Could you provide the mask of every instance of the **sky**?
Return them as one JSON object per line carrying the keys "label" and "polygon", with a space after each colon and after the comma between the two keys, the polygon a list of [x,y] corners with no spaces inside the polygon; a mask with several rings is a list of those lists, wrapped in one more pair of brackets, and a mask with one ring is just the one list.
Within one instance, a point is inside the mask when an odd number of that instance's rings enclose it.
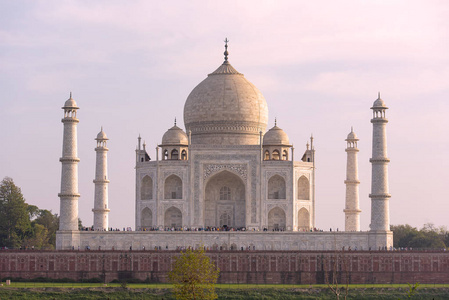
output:
{"label": "sky", "polygon": [[0,178],[11,177],[21,189],[28,203],[59,213],[59,197],[61,169],[63,105],[71,92],[80,109],[78,113],[79,193],[79,215],[84,225],[92,225],[95,164],[95,138],[102,125],[109,138],[109,222],[112,227],[134,227],[135,201],[135,150],[139,133],[146,142],[149,154],[154,159],[156,146],[176,118],[183,129],[183,106],[191,90],[223,62],[224,38],[229,38],[229,62],[263,93],[269,108],[269,129],[276,122],[288,135],[295,148],[295,156],[299,160],[312,133],[316,152],[316,226],[323,229],[344,227],[344,216],[346,164],[345,139],[352,126],[359,138],[359,162],[361,230],[368,230],[370,221],[371,142],[372,136],[371,107],[379,91],[388,108],[388,142],[391,225],[408,224],[419,228],[428,223],[449,227],[449,190],[446,185],[449,179],[449,117],[449,1],[387,0],[363,1],[19,1],[0,0]]}

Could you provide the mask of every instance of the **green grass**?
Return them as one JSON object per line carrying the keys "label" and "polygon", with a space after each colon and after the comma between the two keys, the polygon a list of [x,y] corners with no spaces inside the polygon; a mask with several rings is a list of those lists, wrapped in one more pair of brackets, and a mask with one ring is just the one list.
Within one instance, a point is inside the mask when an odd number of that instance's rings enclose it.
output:
{"label": "green grass", "polygon": [[[76,289],[56,288],[2,288],[0,290],[0,299],[28,299],[32,300],[37,299],[78,299],[82,300],[105,299],[113,300],[124,299],[144,299],[148,300],[159,299],[163,299],[167,300],[174,299],[170,289],[158,289],[152,288],[148,289],[144,288],[136,289],[106,288],[80,288]],[[294,288],[249,288],[241,289],[235,288],[229,289],[225,288],[221,288],[216,291],[220,299],[235,299],[266,300],[271,299],[275,300],[304,299],[321,299],[326,300],[335,299],[335,295],[332,294],[329,289],[325,289],[321,288],[317,289],[311,288],[306,289]],[[391,288],[372,288],[368,289],[350,289],[348,299],[386,300],[393,299],[407,299],[407,289]],[[449,289],[420,289],[413,299],[449,299]]]}
{"label": "green grass", "polygon": [[[119,283],[103,285],[98,283],[68,283],[14,282],[9,286],[3,285],[0,289],[0,299],[79,299],[83,300],[104,299],[149,299],[174,299],[170,284],[128,284],[126,289],[121,288]],[[276,300],[287,299],[336,299],[326,285],[267,285],[245,284],[216,284],[219,299],[272,299]],[[406,284],[364,285],[352,283],[349,287],[349,294],[348,299],[386,299],[408,299],[407,294],[410,287]],[[412,299],[449,299],[449,284],[431,285],[421,284],[416,294]]]}
{"label": "green grass", "polygon": [[[3,281],[3,288],[109,288],[117,288],[121,287],[121,283],[108,283],[105,287],[103,283],[60,283],[38,282],[12,282],[10,286],[6,286]],[[311,285],[307,284],[300,285],[292,284],[242,284],[216,284],[217,289],[276,289],[328,289],[327,285],[323,284],[315,284]],[[364,289],[368,288],[381,289],[389,288],[391,289],[408,288],[408,284],[350,284],[348,289]],[[166,283],[154,283],[150,284],[134,283],[127,284],[128,289],[171,289],[173,285]],[[449,288],[449,284],[420,284],[418,289],[429,288]],[[340,286],[344,286],[341,283]]]}

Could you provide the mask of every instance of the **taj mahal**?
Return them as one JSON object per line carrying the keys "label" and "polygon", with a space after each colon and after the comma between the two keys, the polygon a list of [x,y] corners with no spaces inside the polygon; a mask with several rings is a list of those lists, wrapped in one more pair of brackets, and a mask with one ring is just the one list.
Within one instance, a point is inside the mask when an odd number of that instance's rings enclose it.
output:
{"label": "taj mahal", "polygon": [[315,198],[315,168],[315,150],[312,137],[305,148],[298,153],[293,147],[288,135],[275,123],[273,127],[268,126],[268,104],[261,92],[229,63],[227,39],[223,63],[194,88],[188,96],[184,106],[184,129],[176,124],[165,132],[154,156],[138,136],[136,152],[135,169],[135,231],[109,231],[107,137],[103,128],[96,138],[96,168],[94,181],[95,193],[93,201],[93,230],[81,232],[78,228],[78,165],[77,142],[78,106],[72,96],[63,105],[63,149],[60,161],[62,165],[60,200],[60,224],[56,239],[56,250],[84,249],[119,250],[163,249],[174,250],[183,247],[205,247],[216,250],[338,250],[344,247],[362,250],[377,249],[389,249],[393,244],[393,236],[389,226],[389,208],[388,165],[386,127],[388,120],[385,113],[388,108],[379,95],[372,106],[373,137],[372,142],[371,222],[369,231],[360,231],[360,222],[357,136],[352,129],[346,139],[347,164],[346,173],[346,201],[341,213],[345,220],[345,231],[323,232],[315,230],[315,202],[327,200]]}

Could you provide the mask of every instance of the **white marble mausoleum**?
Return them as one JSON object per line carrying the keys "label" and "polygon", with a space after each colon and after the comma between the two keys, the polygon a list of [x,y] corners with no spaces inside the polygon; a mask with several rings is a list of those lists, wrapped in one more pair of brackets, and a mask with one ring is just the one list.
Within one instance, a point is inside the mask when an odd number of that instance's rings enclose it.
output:
{"label": "white marble mausoleum", "polygon": [[370,231],[360,232],[360,217],[357,168],[358,138],[352,129],[347,138],[347,176],[346,181],[345,230],[336,232],[315,232],[315,201],[326,201],[326,199],[315,199],[315,151],[312,139],[300,153],[296,153],[288,136],[276,123],[268,130],[268,104],[261,92],[229,63],[226,43],[224,62],[195,87],[187,98],[184,108],[184,130],[175,123],[163,136],[153,156],[139,138],[136,151],[136,166],[135,231],[108,231],[108,209],[107,137],[103,130],[97,135],[95,187],[93,206],[94,222],[93,231],[78,231],[78,195],[77,116],[78,106],[71,96],[64,104],[64,130],[60,203],[60,227],[57,233],[57,249],[114,249],[119,250],[160,248],[173,250],[179,247],[204,246],[213,249],[302,250],[330,250],[348,247],[368,250],[392,246],[393,238],[389,225],[388,164],[386,138],[386,105],[379,95],[373,106],[373,138],[371,212]]}

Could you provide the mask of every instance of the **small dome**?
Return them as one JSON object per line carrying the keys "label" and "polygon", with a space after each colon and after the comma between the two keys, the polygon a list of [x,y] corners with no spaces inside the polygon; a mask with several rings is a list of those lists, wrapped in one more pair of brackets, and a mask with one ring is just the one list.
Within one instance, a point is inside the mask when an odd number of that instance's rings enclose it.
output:
{"label": "small dome", "polygon": [[166,133],[163,136],[162,141],[162,145],[188,145],[188,139],[187,135],[182,129],[175,125],[172,128],[168,129]]}
{"label": "small dome", "polygon": [[375,101],[373,105],[373,109],[374,108],[382,107],[387,108],[385,102],[380,98],[380,94],[379,92],[378,97]]}
{"label": "small dome", "polygon": [[264,134],[263,143],[264,146],[269,145],[290,145],[288,136],[287,135],[283,130],[276,125]]}
{"label": "small dome", "polygon": [[357,141],[359,140],[357,136],[351,127],[351,131],[348,135],[346,140],[357,140]]}
{"label": "small dome", "polygon": [[107,136],[101,127],[101,131],[97,134],[97,136],[96,140],[108,140]]}
{"label": "small dome", "polygon": [[78,108],[76,103],[74,99],[73,100],[72,95],[70,92],[70,98],[65,102],[64,107],[65,108],[76,108],[76,109]]}

